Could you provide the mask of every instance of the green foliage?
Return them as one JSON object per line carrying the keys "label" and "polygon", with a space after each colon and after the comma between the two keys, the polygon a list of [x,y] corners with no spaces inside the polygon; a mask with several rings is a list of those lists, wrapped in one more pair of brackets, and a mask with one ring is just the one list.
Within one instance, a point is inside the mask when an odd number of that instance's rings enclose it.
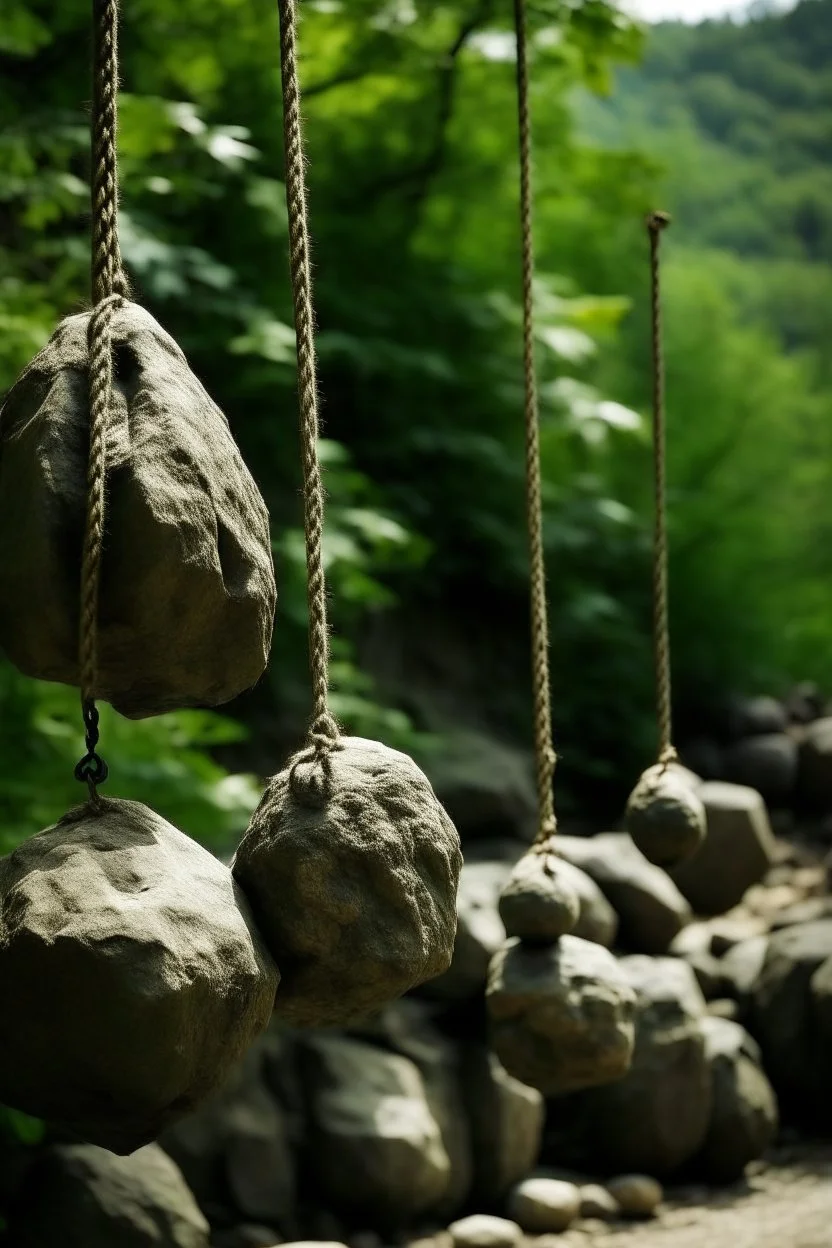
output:
{"label": "green foliage", "polygon": [[[537,327],[556,718],[563,802],[615,804],[653,748],[650,642],[649,360],[644,212],[662,199],[678,218],[668,240],[667,305],[676,688],[683,693],[832,674],[821,640],[831,606],[826,513],[830,452],[825,416],[832,376],[826,344],[832,283],[828,39],[831,0],[805,0],[792,14],[741,25],[663,26],[651,35],[642,67],[643,32],[604,0],[541,0],[532,7],[531,58],[536,165]],[[305,0],[300,31],[310,185],[328,510],[325,548],[333,632],[333,706],[346,727],[431,758],[438,721],[489,726],[527,740],[529,719],[515,91],[510,7],[486,0]],[[123,9],[122,246],[138,295],[181,342],[195,369],[224,410],[270,506],[280,605],[271,670],[241,714],[277,740],[297,741],[308,713],[305,595],[291,297],[288,289],[276,13],[272,0],[139,0]],[[0,387],[8,385],[60,316],[82,305],[87,287],[87,7],[82,1],[13,0],[0,41],[0,162]],[[204,714],[130,726],[108,716],[104,737],[117,791],[149,795],[191,830],[219,845],[239,828],[257,789],[206,760],[216,745],[244,760],[251,745],[218,740],[231,726]],[[79,746],[74,694],[30,685],[3,669],[10,839],[53,817],[71,797],[71,766]],[[475,658],[485,678],[449,691],[441,714],[399,694],[375,651],[375,625],[392,618],[407,657],[424,614],[494,631]],[[507,682],[490,679],[497,629],[514,657]]]}

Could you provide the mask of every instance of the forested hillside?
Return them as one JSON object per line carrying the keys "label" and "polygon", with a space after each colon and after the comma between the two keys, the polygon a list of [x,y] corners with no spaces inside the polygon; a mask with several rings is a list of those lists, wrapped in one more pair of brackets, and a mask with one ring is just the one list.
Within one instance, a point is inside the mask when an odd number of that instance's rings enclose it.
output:
{"label": "forested hillside", "polygon": [[[552,619],[554,699],[563,809],[614,808],[653,749],[649,593],[649,407],[645,212],[659,201],[673,210],[667,286],[675,670],[682,706],[737,686],[779,685],[796,676],[832,681],[831,365],[826,344],[832,281],[830,0],[808,0],[791,15],[742,27],[659,28],[647,39],[603,0],[535,3],[532,59],[537,175],[538,329]],[[335,708],[347,728],[413,749],[445,792],[495,788],[494,823],[528,800],[529,711],[515,120],[510,4],[497,0],[303,0],[301,25],[327,476],[327,562],[333,600]],[[271,507],[280,597],[269,678],[230,712],[255,735],[226,762],[266,772],[298,738],[308,707],[293,350],[286,254],[276,13],[270,0],[139,0],[123,7],[121,145],[123,254],[139,296],[181,343],[195,369],[222,407]],[[86,0],[8,0],[0,28],[0,392],[47,337],[57,320],[86,300],[88,32]],[[119,793],[166,776],[157,805],[201,835],[227,836],[252,789],[211,769],[200,749],[233,730],[196,716],[120,728],[109,755]],[[4,731],[16,770],[0,797],[13,836],[59,813],[67,792],[43,777],[69,776],[80,741],[75,695],[26,683],[4,666]],[[31,765],[18,740],[36,741]]]}

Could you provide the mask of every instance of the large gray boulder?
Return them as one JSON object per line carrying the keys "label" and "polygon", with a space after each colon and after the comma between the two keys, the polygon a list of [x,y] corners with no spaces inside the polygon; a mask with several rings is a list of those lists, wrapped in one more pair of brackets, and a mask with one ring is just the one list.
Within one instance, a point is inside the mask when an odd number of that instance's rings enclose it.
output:
{"label": "large gray boulder", "polygon": [[647,861],[626,833],[606,833],[590,838],[559,836],[552,842],[555,852],[591,877],[607,898],[619,917],[618,939],[623,947],[634,952],[658,955],[666,953],[673,939],[692,917],[689,905],[664,870]]}
{"label": "large gray boulder", "polygon": [[727,709],[727,725],[730,735],[735,739],[784,732],[788,722],[787,711],[783,704],[773,697],[764,695],[749,697],[739,696],[732,698]]}
{"label": "large gray boulder", "polygon": [[832,716],[827,716],[805,726],[800,745],[797,795],[802,805],[814,811],[823,813],[832,810]]}
{"label": "large gray boulder", "polygon": [[140,803],[107,799],[97,812],[85,805],[26,842],[0,862],[0,999],[15,1006],[0,1012],[0,1100],[118,1153],[129,1153],[154,1139],[170,1122],[189,1113],[223,1083],[270,1018],[279,976],[248,915],[247,904],[230,873],[216,858]]}
{"label": "large gray boulder", "polygon": [[539,1092],[509,1075],[495,1054],[484,1046],[470,1045],[461,1053],[461,1076],[466,1116],[470,1126],[474,1173],[472,1199],[489,1204],[500,1201],[517,1182],[532,1172],[537,1162],[540,1149],[544,1116],[544,1101]]}
{"label": "large gray boulder", "polygon": [[760,881],[774,862],[775,842],[764,801],[757,791],[749,787],[720,782],[705,782],[698,791],[707,813],[707,837],[698,852],[671,872],[673,879],[697,914],[710,915],[721,914],[737,905],[750,887]]}
{"label": "large gray boulder", "polygon": [[772,934],[768,940],[765,959],[752,995],[748,1026],[761,1046],[765,1067],[784,1106],[811,1122],[826,1118],[832,1092],[832,1067],[829,1061],[829,1037],[819,1024],[817,996],[812,991],[813,977],[832,956],[832,920],[822,920],[784,929]]}
{"label": "large gray boulder", "polygon": [[352,1038],[321,1033],[307,1040],[306,1069],[310,1115],[309,1157],[312,1181],[321,1200],[368,1225],[405,1225],[439,1205],[445,1197],[453,1179],[450,1159],[444,1143],[441,1126],[432,1110],[424,1078],[413,1061]]}
{"label": "large gray boulder", "polygon": [[554,945],[529,946],[513,938],[492,959],[486,994],[491,1044],[508,1073],[551,1097],[618,1079],[628,1070],[632,1054],[635,996],[614,956],[602,947],[567,934]]}
{"label": "large gray boulder", "polygon": [[250,902],[261,931],[282,971],[281,993],[275,1005],[277,1014],[292,1025],[325,1025],[358,1021],[450,967],[457,924],[456,897],[462,858],[458,834],[424,774],[408,756],[376,742],[347,737],[338,741],[325,766],[314,760],[311,750],[301,751],[269,784],[233,860],[232,870]]}
{"label": "large gray boulder", "polygon": [[[112,313],[114,367],[113,402],[106,439],[107,507],[99,611],[97,695],[133,719],[182,707],[223,704],[255,684],[265,669],[270,650],[276,596],[267,510],[231,436],[227,420],[197,380],[178,345],[142,307],[126,301]],[[88,312],[65,319],[9,392],[0,412],[0,644],[14,664],[28,676],[77,686],[79,597],[89,441]]]}
{"label": "large gray boulder", "polygon": [[70,1145],[50,1148],[37,1159],[9,1215],[10,1232],[16,1248],[158,1248],[209,1248],[209,1227],[174,1162],[158,1146],[151,1144],[129,1157],[120,1157],[92,1145]]}
{"label": "large gray boulder", "polygon": [[793,794],[798,774],[798,746],[795,739],[784,732],[747,737],[735,743],[726,753],[725,768],[726,777],[730,782],[754,788],[771,807],[780,807],[788,804]]}
{"label": "large gray boulder", "polygon": [[565,1164],[577,1163],[611,1174],[636,1171],[662,1177],[677,1171],[701,1149],[709,1125],[712,1100],[712,1083],[702,1027],[706,1006],[691,969],[679,959],[634,956],[621,959],[621,968],[636,993],[636,1040],[631,1069],[622,1079],[552,1104],[552,1131],[547,1133],[547,1160]]}
{"label": "large gray boulder", "polygon": [[760,1049],[743,1027],[726,1019],[710,1016],[701,1021],[705,1042],[705,1050],[712,1077],[712,1107],[707,1133],[698,1160],[707,1177],[718,1182],[732,1182],[741,1177],[748,1163],[763,1156],[776,1137],[779,1120],[778,1104],[774,1091],[762,1068]]}

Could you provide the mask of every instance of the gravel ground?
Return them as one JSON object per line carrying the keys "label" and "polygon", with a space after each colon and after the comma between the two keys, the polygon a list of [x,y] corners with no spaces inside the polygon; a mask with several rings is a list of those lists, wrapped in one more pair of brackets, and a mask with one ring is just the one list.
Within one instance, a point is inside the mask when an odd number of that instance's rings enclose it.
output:
{"label": "gravel ground", "polygon": [[832,1147],[803,1146],[775,1156],[768,1165],[759,1167],[744,1183],[719,1191],[692,1188],[668,1191],[666,1203],[659,1217],[650,1223],[608,1225],[588,1222],[558,1238],[548,1237],[550,1248],[625,1248],[832,1248]]}

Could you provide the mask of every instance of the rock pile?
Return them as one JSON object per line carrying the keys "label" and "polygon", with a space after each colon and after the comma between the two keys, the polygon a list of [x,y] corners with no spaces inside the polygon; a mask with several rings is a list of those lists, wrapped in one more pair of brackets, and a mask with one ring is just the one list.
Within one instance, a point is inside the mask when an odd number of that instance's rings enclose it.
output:
{"label": "rock pile", "polygon": [[[56,1244],[245,1248],[311,1241],[365,1248],[428,1239],[447,1248],[512,1248],[527,1236],[556,1236],[582,1221],[650,1217],[662,1205],[662,1183],[691,1175],[719,1184],[737,1179],[775,1140],[780,1122],[824,1127],[832,1095],[832,902],[822,848],[775,837],[759,790],[718,777],[701,783],[698,790],[708,814],[708,839],[695,856],[671,875],[648,862],[624,833],[559,838],[556,846],[581,900],[578,935],[607,949],[636,1001],[634,1063],[616,1083],[546,1099],[508,1074],[487,1043],[485,996],[489,962],[507,938],[499,908],[500,892],[527,846],[521,838],[477,842],[461,871],[455,953],[449,970],[371,1018],[338,1030],[308,1031],[276,1019],[213,1101],[166,1132],[157,1144],[126,1158],[52,1138],[30,1154],[21,1174],[0,1189],[13,1243],[35,1248]],[[745,740],[792,733],[770,703],[736,712]],[[809,724],[800,753],[820,794],[822,719]]]}

